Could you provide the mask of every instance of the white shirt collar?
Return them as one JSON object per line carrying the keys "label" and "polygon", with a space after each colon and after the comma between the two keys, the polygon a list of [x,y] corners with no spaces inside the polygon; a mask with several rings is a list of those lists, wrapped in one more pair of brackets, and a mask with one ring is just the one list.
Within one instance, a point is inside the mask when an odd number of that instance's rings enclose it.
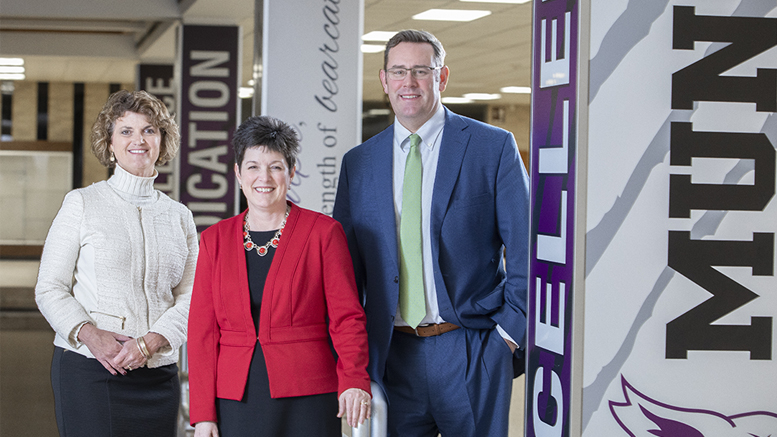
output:
{"label": "white shirt collar", "polygon": [[[418,129],[416,133],[422,138],[422,144],[426,145],[430,150],[434,149],[435,144],[437,144],[437,140],[445,124],[445,109],[442,104],[427,122]],[[394,135],[395,143],[403,150],[410,145],[407,139],[412,133],[400,123],[395,120],[394,125]]]}

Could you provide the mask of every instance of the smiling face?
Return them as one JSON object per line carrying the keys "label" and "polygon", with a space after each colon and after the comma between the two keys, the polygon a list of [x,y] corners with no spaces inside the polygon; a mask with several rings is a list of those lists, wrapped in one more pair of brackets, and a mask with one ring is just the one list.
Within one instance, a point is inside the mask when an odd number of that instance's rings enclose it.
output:
{"label": "smiling face", "polygon": [[283,211],[286,207],[286,196],[292,179],[294,175],[294,168],[290,169],[286,160],[280,152],[270,150],[263,146],[247,148],[241,165],[235,164],[235,173],[249,206],[249,210],[256,210],[269,213]]}
{"label": "smiling face", "polygon": [[[403,80],[393,80],[388,78],[385,70],[380,70],[380,79],[385,92],[388,96],[398,121],[406,128],[412,132],[416,132],[438,109],[441,104],[440,93],[446,89],[449,72],[448,66],[443,66],[439,71],[422,80],[415,79],[412,74],[407,74]],[[435,60],[433,46],[428,43],[403,42],[390,49],[386,68],[409,68],[425,66],[430,67],[438,67]]]}
{"label": "smiling face", "polygon": [[110,149],[114,154],[118,165],[131,174],[142,177],[149,177],[154,175],[154,167],[158,159],[160,151],[161,135],[159,129],[153,126],[145,115],[127,111],[123,116],[116,119],[111,139]]}

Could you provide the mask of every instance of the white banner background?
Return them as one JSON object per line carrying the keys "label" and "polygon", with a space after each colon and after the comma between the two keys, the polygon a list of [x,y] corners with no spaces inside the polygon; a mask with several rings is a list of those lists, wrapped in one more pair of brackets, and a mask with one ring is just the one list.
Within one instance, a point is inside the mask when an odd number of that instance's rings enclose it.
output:
{"label": "white banner background", "polygon": [[[690,122],[694,132],[764,133],[774,147],[777,143],[777,119],[774,112],[757,111],[754,103],[696,101],[692,109],[672,109],[672,74],[725,47],[726,43],[696,42],[691,50],[673,49],[675,6],[695,6],[695,16],[769,17],[777,22],[776,2],[714,1],[689,0],[634,2],[591,2],[587,215],[582,434],[589,437],[645,436],[777,436],[777,367],[773,320],[770,336],[771,359],[751,359],[750,352],[690,350],[685,359],[667,358],[667,324],[713,297],[711,293],[668,266],[670,231],[691,231],[691,240],[732,241],[753,241],[755,233],[774,234],[777,229],[777,202],[773,198],[762,211],[725,211],[692,210],[689,218],[669,218],[670,178],[672,174],[691,174],[693,184],[726,184],[753,185],[756,178],[753,160],[694,158],[691,166],[670,165],[670,128],[672,122]],[[718,271],[755,293],[757,297],[713,323],[750,326],[752,317],[774,318],[777,313],[777,283],[774,264],[770,275],[756,275],[750,267],[716,267]],[[758,69],[777,69],[777,47],[773,47],[725,72],[724,76],[755,77]],[[631,402],[632,408],[618,407]],[[686,252],[685,257],[701,256]]]}
{"label": "white banner background", "polygon": [[263,39],[262,114],[277,117],[293,126],[301,136],[301,151],[297,165],[297,174],[288,195],[289,199],[305,207],[331,215],[335,197],[342,156],[351,148],[361,143],[362,75],[362,55],[360,49],[363,26],[363,1],[324,0],[317,2],[306,0],[263,0]]}

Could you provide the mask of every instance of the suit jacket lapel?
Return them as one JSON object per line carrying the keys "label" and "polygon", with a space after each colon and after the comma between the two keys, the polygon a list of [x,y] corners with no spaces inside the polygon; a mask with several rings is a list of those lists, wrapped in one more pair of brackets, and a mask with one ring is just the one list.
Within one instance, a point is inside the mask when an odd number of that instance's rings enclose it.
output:
{"label": "suit jacket lapel", "polygon": [[430,224],[431,230],[433,255],[436,260],[436,249],[439,243],[439,237],[443,219],[447,211],[452,192],[458,180],[464,156],[469,140],[470,135],[466,132],[467,124],[461,117],[451,112],[446,107],[445,112],[446,118],[440,147],[439,156],[433,191]]}
{"label": "suit jacket lapel", "polygon": [[[442,137],[432,199],[430,226],[431,247],[433,263],[439,267],[440,240],[442,224],[448,210],[453,190],[460,178],[461,169],[464,157],[470,138],[470,134],[466,132],[467,124],[463,118],[445,109],[446,119]],[[443,319],[449,322],[461,325],[456,312],[451,310],[453,306],[439,268],[436,268],[434,274],[440,313]]]}
{"label": "suit jacket lapel", "polygon": [[367,167],[374,169],[372,184],[367,184],[368,187],[374,187],[374,193],[377,213],[381,222],[381,227],[384,233],[383,238],[388,243],[386,249],[396,263],[395,267],[398,271],[398,258],[396,228],[397,228],[394,204],[393,183],[393,127],[391,126],[380,134],[379,140],[373,149],[370,158],[373,162]]}

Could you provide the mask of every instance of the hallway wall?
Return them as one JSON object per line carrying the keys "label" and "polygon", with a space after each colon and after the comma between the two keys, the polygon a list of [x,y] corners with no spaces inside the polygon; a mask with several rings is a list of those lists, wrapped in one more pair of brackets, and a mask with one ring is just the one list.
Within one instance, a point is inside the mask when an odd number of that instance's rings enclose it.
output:
{"label": "hallway wall", "polygon": [[[56,178],[57,182],[42,182],[57,191],[57,195],[45,196],[33,193],[24,202],[32,207],[12,207],[20,195],[20,185],[33,183],[27,178],[36,176],[7,172],[0,166],[0,274],[0,437],[29,435],[45,437],[57,435],[49,373],[54,333],[37,310],[34,301],[34,290],[39,262],[27,253],[21,260],[8,252],[10,246],[4,246],[2,241],[32,219],[40,222],[27,234],[32,245],[41,244],[66,192],[72,188],[72,181],[66,176]],[[84,84],[52,83],[47,84],[47,109],[43,118],[38,107],[39,83],[23,81],[14,83],[10,123],[13,142],[0,141],[0,155],[14,144],[20,152],[39,150],[32,156],[40,156],[57,144],[56,149],[75,160],[73,167],[81,166],[80,186],[85,186],[106,178],[109,172],[96,161],[89,148],[89,134],[93,121],[113,88],[133,89],[130,84],[89,83]],[[528,165],[529,125],[529,105],[494,105],[487,107],[485,121],[513,132],[526,165]],[[524,381],[522,376],[514,382],[511,412],[510,437],[523,436]],[[40,123],[46,123],[46,138],[40,138]],[[48,172],[65,170],[61,165],[55,170],[43,170]],[[31,159],[36,164],[40,159]]]}

